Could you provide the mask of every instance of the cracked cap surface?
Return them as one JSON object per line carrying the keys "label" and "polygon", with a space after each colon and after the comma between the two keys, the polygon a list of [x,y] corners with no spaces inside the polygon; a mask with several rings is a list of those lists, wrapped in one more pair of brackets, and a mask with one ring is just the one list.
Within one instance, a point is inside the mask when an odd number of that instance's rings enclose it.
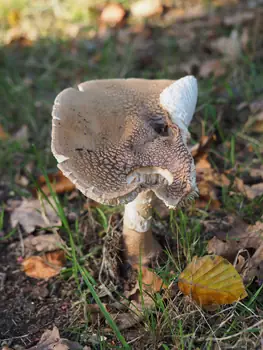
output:
{"label": "cracked cap surface", "polygon": [[76,186],[84,195],[98,202],[111,205],[130,202],[135,198],[140,191],[150,188],[168,206],[175,207],[194,195],[197,190],[195,182],[195,169],[192,157],[182,136],[183,131],[170,118],[169,114],[160,103],[160,95],[163,90],[172,84],[172,80],[117,79],[110,80],[98,80],[86,82],[79,85],[78,89],[69,88],[61,92],[57,97],[53,106],[52,141],[52,151],[58,162],[58,167]]}

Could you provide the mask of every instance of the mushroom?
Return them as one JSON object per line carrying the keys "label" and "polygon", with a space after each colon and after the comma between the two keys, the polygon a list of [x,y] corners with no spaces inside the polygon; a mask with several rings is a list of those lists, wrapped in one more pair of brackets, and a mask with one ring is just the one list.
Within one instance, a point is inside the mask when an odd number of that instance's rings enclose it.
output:
{"label": "mushroom", "polygon": [[160,247],[153,237],[151,228],[152,214],[152,202],[155,195],[171,208],[182,205],[197,195],[195,168],[193,159],[187,147],[188,127],[193,115],[197,100],[197,83],[195,77],[187,76],[177,81],[165,80],[125,79],[95,80],[82,83],[78,87],[65,89],[57,97],[53,106],[52,143],[52,151],[58,162],[58,167],[76,186],[84,195],[100,203],[111,205],[125,204],[123,230],[126,259],[132,264],[137,263],[147,264],[160,251]]}

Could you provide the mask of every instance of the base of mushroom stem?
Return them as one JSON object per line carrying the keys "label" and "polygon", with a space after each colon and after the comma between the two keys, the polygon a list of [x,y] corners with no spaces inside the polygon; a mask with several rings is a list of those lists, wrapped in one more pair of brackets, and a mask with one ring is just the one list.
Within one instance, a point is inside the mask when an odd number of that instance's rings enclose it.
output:
{"label": "base of mushroom stem", "polygon": [[123,233],[124,244],[125,250],[125,258],[131,265],[136,264],[148,265],[149,263],[161,253],[162,249],[159,243],[155,239],[152,234],[151,230],[144,232],[138,232],[134,230],[128,228],[124,226]]}

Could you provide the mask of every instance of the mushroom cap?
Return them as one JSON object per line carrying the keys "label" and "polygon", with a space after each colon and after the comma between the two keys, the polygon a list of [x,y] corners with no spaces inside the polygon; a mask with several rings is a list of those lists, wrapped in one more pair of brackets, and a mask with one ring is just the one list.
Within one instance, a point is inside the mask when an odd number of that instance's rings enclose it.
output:
{"label": "mushroom cap", "polygon": [[169,80],[113,79],[111,80],[98,80],[90,81],[80,84],[77,89],[69,88],[61,92],[57,97],[53,106],[52,141],[52,151],[58,162],[58,167],[76,186],[84,195],[98,202],[110,205],[131,202],[142,190],[150,189],[170,207],[175,207],[196,193],[195,170],[193,159],[182,136],[183,131],[176,123],[176,119],[171,120],[171,112],[160,104],[160,94],[175,82]]}

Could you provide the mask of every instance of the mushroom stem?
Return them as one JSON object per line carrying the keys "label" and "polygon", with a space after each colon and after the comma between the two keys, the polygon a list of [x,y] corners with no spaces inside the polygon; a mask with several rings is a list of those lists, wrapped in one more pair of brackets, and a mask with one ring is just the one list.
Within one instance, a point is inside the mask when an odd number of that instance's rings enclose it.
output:
{"label": "mushroom stem", "polygon": [[126,251],[125,250],[126,257],[129,263],[133,264],[141,262],[144,265],[148,264],[151,259],[160,251],[160,247],[156,240],[153,237],[151,228],[152,216],[152,202],[154,194],[151,190],[147,190],[142,192],[131,202],[125,205],[123,234]]}

